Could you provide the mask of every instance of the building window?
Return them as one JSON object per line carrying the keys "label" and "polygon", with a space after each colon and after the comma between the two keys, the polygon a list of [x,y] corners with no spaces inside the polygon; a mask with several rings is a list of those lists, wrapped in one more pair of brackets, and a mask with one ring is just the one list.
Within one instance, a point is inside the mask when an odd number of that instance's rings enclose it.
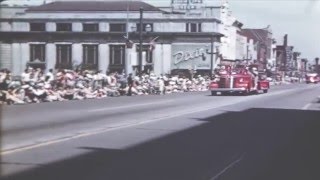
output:
{"label": "building window", "polygon": [[72,31],[72,24],[70,23],[57,23],[56,26],[56,31]]}
{"label": "building window", "polygon": [[202,27],[201,23],[187,23],[186,26],[186,32],[201,32]]}
{"label": "building window", "polygon": [[30,62],[38,61],[43,62],[45,62],[45,44],[33,44],[31,45],[30,46]]}
{"label": "building window", "polygon": [[[142,31],[147,32],[153,32],[153,24],[148,23],[144,23],[146,24],[143,24],[143,28]],[[137,27],[136,29],[139,33],[140,29],[140,23],[137,23],[136,26]]]}
{"label": "building window", "polygon": [[71,69],[72,67],[72,46],[70,45],[56,45],[56,68],[59,69]]}
{"label": "building window", "polygon": [[198,23],[198,32],[201,32],[202,30],[202,24],[200,23]]}
{"label": "building window", "polygon": [[99,31],[99,24],[95,23],[89,23],[91,24],[87,23],[85,24],[83,24],[83,31],[90,32],[95,32]]}
{"label": "building window", "polygon": [[45,31],[46,30],[45,25],[45,23],[30,23],[30,31]]}
{"label": "building window", "polygon": [[110,32],[126,32],[126,24],[122,24],[119,23],[115,24],[110,24]]}
{"label": "building window", "polygon": [[197,32],[197,24],[193,23],[191,23],[190,26],[190,32]]}
{"label": "building window", "polygon": [[[149,64],[153,63],[153,58],[152,54],[153,54],[151,50],[150,49],[150,45],[143,45],[142,48],[142,52],[144,52],[146,57],[145,58],[146,62],[145,63]],[[139,48],[140,49],[138,45],[137,47],[137,52],[139,52]]]}
{"label": "building window", "polygon": [[85,69],[95,69],[95,71],[98,67],[98,45],[83,45],[83,65]]}
{"label": "building window", "polygon": [[125,45],[111,45],[110,48],[110,65],[124,65],[125,63]]}

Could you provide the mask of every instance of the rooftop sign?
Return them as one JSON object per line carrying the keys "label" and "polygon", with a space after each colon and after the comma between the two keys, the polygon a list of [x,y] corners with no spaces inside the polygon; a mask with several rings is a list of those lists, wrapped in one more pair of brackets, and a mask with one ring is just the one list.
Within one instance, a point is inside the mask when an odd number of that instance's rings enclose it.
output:
{"label": "rooftop sign", "polygon": [[175,11],[188,11],[197,10],[201,10],[204,5],[204,0],[172,0],[172,6]]}

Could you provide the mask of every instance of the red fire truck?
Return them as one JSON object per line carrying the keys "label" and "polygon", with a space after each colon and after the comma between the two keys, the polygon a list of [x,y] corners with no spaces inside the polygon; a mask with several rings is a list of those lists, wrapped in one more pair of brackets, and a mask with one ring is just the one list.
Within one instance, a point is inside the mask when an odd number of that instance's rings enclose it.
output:
{"label": "red fire truck", "polygon": [[218,73],[218,77],[217,77],[210,83],[210,87],[209,87],[212,95],[220,95],[223,93],[240,93],[245,95],[254,94],[261,92],[263,93],[267,93],[269,88],[270,88],[269,81],[268,81],[264,78],[264,74],[263,72],[259,72],[255,66],[248,67],[248,68],[244,66],[239,66],[235,68],[231,68],[231,66],[224,66],[224,68],[220,69]]}
{"label": "red fire truck", "polygon": [[310,73],[306,74],[306,82],[307,84],[311,83],[315,83],[315,84],[320,82],[320,75],[317,73]]}

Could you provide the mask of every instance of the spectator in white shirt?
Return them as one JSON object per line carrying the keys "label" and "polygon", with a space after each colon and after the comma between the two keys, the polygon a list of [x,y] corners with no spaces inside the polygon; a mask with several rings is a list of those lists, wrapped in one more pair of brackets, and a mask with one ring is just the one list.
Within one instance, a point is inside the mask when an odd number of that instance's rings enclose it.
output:
{"label": "spectator in white shirt", "polygon": [[162,78],[158,78],[158,83],[160,95],[163,95],[164,94],[165,86],[163,78],[161,77]]}
{"label": "spectator in white shirt", "polygon": [[55,80],[54,79],[53,69],[49,69],[49,70],[46,75],[47,79],[48,77],[48,82],[51,83]]}
{"label": "spectator in white shirt", "polygon": [[21,81],[24,83],[26,83],[30,81],[30,71],[28,69],[24,69],[26,70],[21,74]]}

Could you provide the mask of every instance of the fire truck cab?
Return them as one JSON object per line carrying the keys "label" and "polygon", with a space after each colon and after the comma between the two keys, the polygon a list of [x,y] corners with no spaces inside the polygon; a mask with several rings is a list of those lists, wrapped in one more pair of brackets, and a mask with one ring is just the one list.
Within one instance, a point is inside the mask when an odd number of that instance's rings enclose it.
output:
{"label": "fire truck cab", "polygon": [[212,95],[220,95],[224,93],[240,93],[245,95],[254,94],[261,92],[263,93],[267,93],[270,86],[268,80],[267,82],[266,77],[263,72],[259,72],[256,67],[252,66],[251,67],[247,66],[238,66],[234,68],[230,66],[223,66],[217,73],[216,77],[210,84],[210,90]]}

